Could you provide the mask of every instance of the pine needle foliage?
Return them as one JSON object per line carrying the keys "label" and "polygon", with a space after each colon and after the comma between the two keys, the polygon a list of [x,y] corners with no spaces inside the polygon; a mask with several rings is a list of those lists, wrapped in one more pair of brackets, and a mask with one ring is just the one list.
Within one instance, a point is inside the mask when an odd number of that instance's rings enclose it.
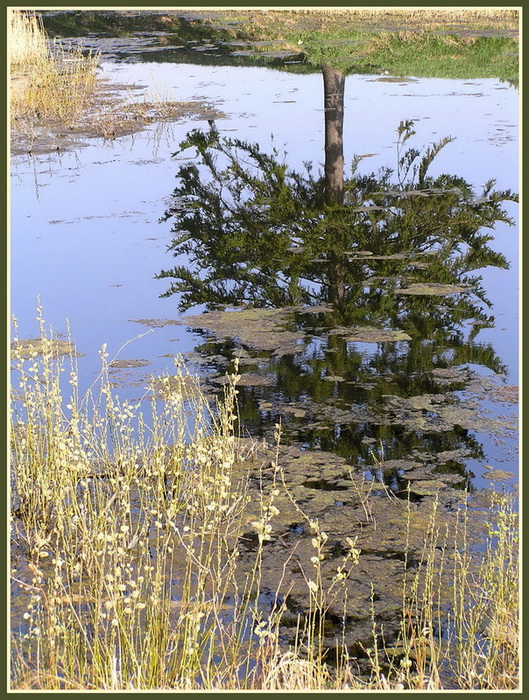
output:
{"label": "pine needle foliage", "polygon": [[366,275],[364,261],[350,257],[363,250],[375,255],[431,255],[428,268],[419,281],[467,285],[481,302],[488,304],[478,276],[471,276],[470,272],[490,265],[507,269],[506,257],[488,246],[493,239],[492,230],[497,222],[513,223],[503,207],[504,200],[518,200],[514,192],[494,190],[494,180],[489,181],[477,196],[469,183],[457,175],[430,175],[430,167],[441,150],[453,140],[448,136],[423,151],[407,145],[414,133],[412,120],[399,124],[396,173],[388,167],[366,176],[358,171],[360,159],[355,157],[344,187],[344,205],[324,203],[324,176],[315,173],[311,163],[305,163],[303,173],[291,169],[276,149],[270,154],[263,153],[258,144],[222,137],[212,123],[209,131],[193,130],[180,145],[179,154],[193,148],[196,156],[180,167],[171,205],[162,219],[174,221],[169,249],[178,262],[172,269],[162,270],[156,277],[172,280],[163,296],[178,294],[181,311],[201,302],[211,307],[244,303],[257,306],[309,305],[332,301],[332,285],[337,273],[345,277],[345,293],[341,301],[345,305]]}

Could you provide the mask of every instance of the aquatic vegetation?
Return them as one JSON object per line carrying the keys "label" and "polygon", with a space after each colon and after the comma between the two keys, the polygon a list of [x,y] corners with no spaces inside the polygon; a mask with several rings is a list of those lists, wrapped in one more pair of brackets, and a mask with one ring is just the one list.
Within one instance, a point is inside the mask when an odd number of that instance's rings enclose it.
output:
{"label": "aquatic vegetation", "polygon": [[53,356],[60,355],[74,355],[78,357],[82,355],[75,349],[71,341],[56,337],[46,339],[40,338],[17,340],[11,344],[11,353],[17,356],[29,358],[41,355],[49,355]]}
{"label": "aquatic vegetation", "polygon": [[394,342],[411,340],[411,337],[406,333],[400,330],[391,330],[379,329],[369,326],[357,326],[359,327],[343,328],[339,327],[331,330],[330,335],[340,335],[348,342],[367,342],[371,343]]}
{"label": "aquatic vegetation", "polygon": [[465,292],[466,287],[459,285],[454,285],[435,283],[430,282],[425,284],[417,283],[412,284],[408,287],[399,289],[397,293],[401,294],[416,295],[421,295],[444,296],[450,294],[461,293]]}
{"label": "aquatic vegetation", "polygon": [[300,352],[304,347],[300,345],[305,333],[288,329],[288,325],[292,323],[292,309],[287,308],[269,309],[238,307],[229,312],[215,311],[197,316],[190,315],[182,318],[182,322],[189,326],[209,330],[219,338],[238,337],[242,343],[248,347],[258,350],[268,350],[280,354],[287,352]]}

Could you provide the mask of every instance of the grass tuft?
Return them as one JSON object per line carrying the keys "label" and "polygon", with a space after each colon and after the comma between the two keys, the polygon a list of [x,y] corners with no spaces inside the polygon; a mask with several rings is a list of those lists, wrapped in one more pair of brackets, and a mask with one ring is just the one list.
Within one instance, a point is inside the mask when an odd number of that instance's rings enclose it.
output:
{"label": "grass tuft", "polygon": [[12,10],[9,40],[11,75],[11,109],[12,127],[16,129],[29,128],[32,123],[43,123],[57,121],[66,124],[74,122],[86,109],[93,97],[96,85],[96,70],[99,56],[93,52],[84,53],[80,48],[68,49],[47,38],[40,16],[32,12]]}

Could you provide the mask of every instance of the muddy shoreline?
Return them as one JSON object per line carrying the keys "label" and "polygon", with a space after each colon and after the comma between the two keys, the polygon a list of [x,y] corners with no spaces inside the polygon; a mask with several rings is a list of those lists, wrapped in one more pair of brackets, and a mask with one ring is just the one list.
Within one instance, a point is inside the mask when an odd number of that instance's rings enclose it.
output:
{"label": "muddy shoreline", "polygon": [[[304,53],[303,40],[293,44],[280,38],[268,40],[256,39],[269,18],[261,11],[249,11],[242,20],[240,12],[223,10],[103,11],[42,11],[44,26],[57,45],[65,48],[75,45],[99,55],[101,61],[143,60],[184,62],[217,65],[259,65],[300,72],[318,72],[320,67],[311,65]],[[130,98],[139,86],[108,85],[99,81],[95,94],[87,110],[73,123],[56,123],[43,120],[37,115],[25,115],[12,124],[11,151],[13,155],[59,152],[82,147],[85,140],[97,137],[111,139],[133,134],[153,124],[184,119],[213,119],[222,115],[216,106],[195,101],[175,103],[144,100],[147,104],[135,103]],[[496,12],[485,16],[490,26],[479,26],[479,12],[467,23],[457,15],[445,22],[434,14],[427,30],[436,35],[453,35],[470,42],[479,37],[517,38],[518,29],[513,26],[513,12]],[[397,23],[398,13],[376,14],[351,11],[346,14],[351,28],[374,33],[420,33],[424,30],[420,24],[415,26],[413,14],[406,13],[406,26]],[[302,33],[317,31],[325,35],[327,15],[316,11],[283,12],[289,23]],[[338,39],[337,43],[348,65],[352,59],[348,54],[357,39]],[[388,73],[383,67],[365,61],[365,56],[359,65],[360,72]],[[23,89],[24,76],[14,75],[11,80],[11,94]],[[279,12],[269,10],[273,18],[284,16]],[[255,24],[255,35],[252,39],[251,22]]]}

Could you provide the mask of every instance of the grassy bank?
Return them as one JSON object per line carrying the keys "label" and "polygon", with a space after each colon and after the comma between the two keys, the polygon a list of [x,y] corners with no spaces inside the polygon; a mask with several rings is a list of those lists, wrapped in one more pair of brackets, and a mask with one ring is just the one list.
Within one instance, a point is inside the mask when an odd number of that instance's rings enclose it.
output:
{"label": "grassy bank", "polygon": [[[495,77],[516,82],[518,72],[517,15],[516,11],[486,10],[477,11],[423,10],[416,11],[352,10],[317,11],[309,11],[236,13],[232,15],[233,31],[238,38],[279,42],[283,47],[307,54],[308,60],[322,46],[341,59],[345,71],[358,73],[384,71],[396,76],[467,78]],[[208,21],[214,26],[220,24],[221,18],[214,17]],[[227,16],[222,18],[224,24]]]}
{"label": "grassy bank", "polygon": [[256,10],[137,12],[84,12],[54,13],[45,19],[50,32],[62,35],[82,35],[90,31],[125,36],[136,31],[163,31],[168,33],[176,43],[194,39],[267,43],[255,46],[256,54],[270,50],[287,50],[304,56],[309,63],[313,62],[312,52],[322,46],[339,56],[347,72],[372,73],[388,71],[391,75],[458,78],[497,78],[514,82],[518,81],[518,12],[514,10],[486,9],[477,10],[343,10]]}
{"label": "grassy bank", "polygon": [[432,32],[439,31],[509,34],[518,32],[518,10],[496,9],[420,9],[415,10],[365,9],[307,9],[277,10],[272,8],[267,10],[244,9],[214,10],[171,10],[163,11],[125,10],[99,11],[85,10],[45,13],[46,29],[53,34],[79,36],[91,32],[106,32],[122,36],[138,31],[151,31],[173,29],[178,25],[178,19],[207,23],[233,31],[241,27],[241,31],[268,38],[283,36],[288,32],[303,29],[315,30],[344,31],[344,23],[350,28],[372,30],[403,28]]}
{"label": "grassy bank", "polygon": [[[12,395],[11,469],[12,688],[19,689],[359,689],[516,688],[518,683],[518,603],[517,518],[506,495],[494,495],[485,514],[490,527],[481,554],[473,549],[467,531],[471,517],[465,507],[460,510],[455,531],[447,531],[438,502],[434,500],[418,558],[405,541],[401,616],[397,643],[386,649],[383,629],[372,613],[372,639],[365,644],[366,670],[359,674],[357,662],[337,640],[338,653],[330,664],[326,640],[329,606],[363,556],[354,538],[347,538],[347,547],[332,563],[336,570],[331,582],[323,577],[329,536],[318,521],[302,514],[310,544],[307,560],[300,560],[300,577],[305,587],[305,610],[297,612],[295,641],[286,644],[283,635],[285,618],[294,614],[288,608],[290,582],[282,578],[271,602],[260,603],[263,553],[276,537],[273,527],[283,500],[292,498],[281,464],[279,425],[271,459],[261,461],[258,442],[237,435],[236,373],[230,376],[220,400],[207,399],[199,383],[177,360],[174,376],[158,379],[145,394],[152,411],[147,418],[138,404],[120,400],[110,385],[108,370],[112,363],[104,346],[101,351],[102,372],[88,393],[81,397],[73,343],[58,340],[46,327],[39,310],[41,333],[32,343],[18,341],[15,328],[12,355],[16,380]],[[362,497],[368,525],[370,488]],[[343,626],[355,624],[344,613]],[[408,501],[408,529],[413,505]]]}
{"label": "grassy bank", "polygon": [[28,126],[36,121],[47,122],[59,121],[69,123],[76,121],[87,109],[93,99],[96,83],[97,56],[92,54],[83,54],[80,49],[66,50],[47,38],[39,15],[18,11],[12,11],[9,39],[11,80],[11,115],[12,125],[15,129],[21,124]]}
{"label": "grassy bank", "polygon": [[44,28],[41,15],[31,12],[11,10],[9,39],[10,73],[10,112],[11,144],[13,153],[61,150],[77,145],[76,138],[99,136],[110,139],[139,131],[154,122],[174,121],[184,117],[217,118],[220,113],[204,103],[195,101],[181,102],[172,100],[170,95],[160,95],[154,91],[140,99],[127,86],[114,86],[103,81],[96,75],[100,57],[96,52],[62,44],[55,39],[50,39]]}

